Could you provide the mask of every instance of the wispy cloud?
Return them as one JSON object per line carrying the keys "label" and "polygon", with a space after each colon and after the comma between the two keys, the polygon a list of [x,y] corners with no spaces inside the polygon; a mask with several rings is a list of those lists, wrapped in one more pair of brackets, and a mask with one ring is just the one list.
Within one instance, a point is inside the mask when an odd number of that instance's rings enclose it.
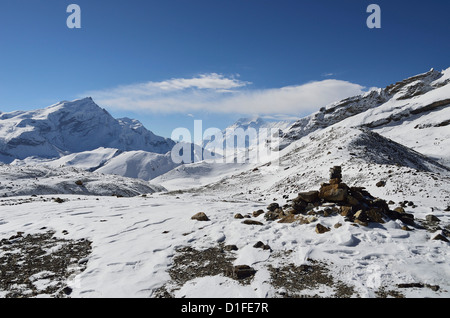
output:
{"label": "wispy cloud", "polygon": [[92,96],[101,106],[123,110],[127,110],[172,113],[191,113],[205,111],[216,113],[231,113],[264,115],[277,114],[297,115],[307,112],[311,112],[338,100],[363,93],[364,87],[347,81],[328,79],[299,85],[265,89],[251,89],[251,82],[241,81],[235,77],[226,77],[222,74],[210,73],[191,78],[176,78],[159,82],[149,82],[126,85],[104,90],[87,92],[86,96]]}

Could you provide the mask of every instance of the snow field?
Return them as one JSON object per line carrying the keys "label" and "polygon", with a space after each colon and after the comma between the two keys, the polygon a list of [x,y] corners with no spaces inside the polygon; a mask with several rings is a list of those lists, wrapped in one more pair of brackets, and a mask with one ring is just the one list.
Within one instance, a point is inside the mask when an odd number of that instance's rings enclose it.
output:
{"label": "snow field", "polygon": [[[270,285],[271,277],[267,268],[269,264],[275,267],[291,263],[297,265],[307,264],[309,259],[324,261],[335,278],[354,287],[360,297],[375,297],[379,288],[396,289],[397,284],[418,282],[441,287],[437,292],[428,288],[401,290],[407,296],[449,297],[450,282],[448,243],[431,239],[433,234],[423,230],[404,231],[399,223],[390,220],[383,224],[371,224],[367,227],[356,226],[344,221],[342,216],[319,217],[317,221],[307,224],[283,224],[265,221],[262,214],[257,219],[265,225],[246,225],[233,218],[235,213],[246,214],[265,207],[263,202],[220,200],[215,196],[183,194],[178,195],[156,194],[146,197],[122,198],[63,196],[69,200],[61,204],[53,202],[31,202],[16,206],[2,206],[0,212],[0,238],[6,238],[20,231],[30,234],[40,232],[43,227],[56,231],[55,235],[69,239],[87,238],[93,242],[86,270],[67,282],[73,290],[71,297],[153,297],[155,290],[171,280],[168,271],[178,247],[188,246],[200,250],[216,246],[220,243],[237,245],[239,250],[232,252],[236,258],[234,265],[250,265],[258,271],[248,286],[222,275],[194,278],[175,291],[175,297],[276,297],[277,291]],[[194,221],[189,218],[199,211],[205,212],[211,220],[206,222]],[[330,227],[331,231],[323,234],[317,234],[314,227],[318,223]],[[259,249],[252,247],[259,240],[271,247],[272,251]],[[317,291],[322,298],[332,295],[332,289],[323,288]],[[448,223],[449,217],[441,211],[435,214]],[[343,224],[338,228],[333,228],[336,223]]]}

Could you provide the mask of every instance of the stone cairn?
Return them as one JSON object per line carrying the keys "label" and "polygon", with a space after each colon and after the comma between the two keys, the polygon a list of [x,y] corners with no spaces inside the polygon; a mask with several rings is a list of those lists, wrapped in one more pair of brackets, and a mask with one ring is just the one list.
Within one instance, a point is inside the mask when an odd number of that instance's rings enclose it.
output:
{"label": "stone cairn", "polygon": [[297,197],[291,200],[285,205],[281,207],[278,203],[272,203],[267,207],[268,211],[265,214],[265,219],[272,221],[277,220],[281,223],[288,223],[296,221],[307,223],[317,220],[317,216],[328,216],[332,214],[341,214],[349,222],[353,222],[360,225],[368,226],[370,222],[384,223],[386,219],[398,219],[408,225],[415,226],[414,215],[401,211],[392,211],[385,200],[373,196],[363,187],[350,187],[342,182],[342,170],[340,166],[335,166],[330,169],[330,179],[328,183],[323,183],[319,190],[299,193]]}

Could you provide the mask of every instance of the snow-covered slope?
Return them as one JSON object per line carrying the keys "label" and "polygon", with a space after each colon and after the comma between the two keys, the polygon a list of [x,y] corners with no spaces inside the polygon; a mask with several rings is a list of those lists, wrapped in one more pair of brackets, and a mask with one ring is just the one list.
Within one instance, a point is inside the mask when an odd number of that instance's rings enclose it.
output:
{"label": "snow-covered slope", "polygon": [[110,160],[100,168],[95,171],[97,172],[107,174],[113,174],[126,177],[142,179],[147,181],[167,172],[180,165],[173,162],[171,157],[171,153],[163,154],[159,154],[142,151],[128,151],[130,152],[125,152],[115,157]]}
{"label": "snow-covered slope", "polygon": [[[203,180],[203,187],[192,190],[211,193],[232,192],[236,198],[250,196],[255,199],[269,200],[275,193],[280,196],[286,195],[295,196],[300,191],[307,191],[326,181],[329,168],[336,165],[342,166],[344,175],[349,185],[362,186],[384,197],[419,196],[425,198],[432,196],[438,198],[443,206],[450,195],[450,169],[424,155],[380,135],[366,128],[347,128],[334,125],[315,132],[293,143],[278,153],[274,153],[271,161],[244,165],[228,164],[212,166],[207,169],[205,164],[187,165],[160,176],[155,181],[169,189],[175,190],[177,184],[179,189],[187,189],[183,182],[185,178],[192,180]],[[380,188],[375,186],[378,181],[385,181],[387,186]],[[208,176],[212,182],[207,184]]]}
{"label": "snow-covered slope", "polygon": [[175,144],[172,140],[157,136],[143,127],[138,121],[127,119],[116,120],[105,110],[96,105],[90,97],[70,102],[65,101],[45,108],[32,111],[19,111],[8,113],[1,113],[0,118],[0,159],[8,163],[16,159],[24,159],[28,157],[53,158],[73,153],[93,150],[101,147],[118,149],[123,151],[140,150],[158,153],[167,153]]}
{"label": "snow-covered slope", "polygon": [[15,159],[10,165],[15,165],[19,166],[26,165],[44,165],[48,167],[56,168],[61,167],[73,167],[84,170],[89,171],[94,171],[103,166],[103,165],[114,157],[121,153],[121,151],[117,149],[111,148],[105,148],[101,147],[91,151],[87,151],[76,153],[70,154],[57,159],[46,159],[34,157],[29,157],[22,160]]}
{"label": "snow-covered slope", "polygon": [[260,117],[253,117],[251,118],[242,118],[238,120],[233,124],[225,129],[224,134],[228,130],[232,130],[241,128],[245,130],[249,128],[259,129],[263,128],[272,129],[277,129],[283,131],[290,127],[295,122],[286,120],[282,121],[267,121]]}
{"label": "snow-covered slope", "polygon": [[[24,283],[10,284],[4,289],[0,289],[0,298],[15,293],[24,297],[51,296],[90,298],[116,297],[239,298],[271,298],[288,296],[315,297],[423,297],[446,298],[450,296],[450,284],[448,242],[432,239],[443,230],[406,227],[401,221],[387,220],[383,223],[373,223],[365,226],[346,221],[344,216],[334,213],[328,216],[320,215],[319,207],[310,211],[307,222],[281,223],[265,220],[264,215],[252,216],[253,212],[267,207],[275,198],[281,207],[285,202],[282,197],[268,192],[270,199],[261,200],[249,193],[235,196],[246,187],[240,183],[229,191],[158,193],[144,197],[124,198],[107,197],[61,196],[62,204],[55,203],[48,197],[39,198],[21,197],[0,199],[0,237],[6,244],[0,246],[4,256],[11,247],[19,260],[27,256],[22,247],[33,237],[39,237],[50,231],[50,241],[41,243],[47,255],[52,255],[62,248],[61,244],[51,247],[60,240],[70,240],[74,243],[89,241],[92,249],[88,256],[67,267],[70,276],[58,282],[60,273],[43,268],[33,268]],[[449,226],[450,219],[441,202],[431,198],[414,197],[414,206],[406,206],[406,212],[414,214],[416,220],[424,220],[430,216],[438,218],[441,226]],[[248,266],[255,272],[247,279],[236,279],[227,274],[233,266]],[[209,220],[204,222],[191,219],[192,215],[204,210]],[[239,213],[247,216],[244,220],[256,221],[255,225],[248,225],[234,216]],[[322,235],[315,231],[319,223],[330,230]],[[353,171],[343,168],[344,181]],[[57,285],[54,292],[49,292],[47,287]],[[398,197],[394,200],[398,205],[403,198]]]}
{"label": "snow-covered slope", "polygon": [[151,184],[143,180],[127,178],[119,176],[107,175],[99,173],[94,173],[74,168],[51,168],[43,166],[17,166],[0,164],[0,197],[43,195],[49,194],[53,195],[64,194],[93,195],[100,195],[109,196],[114,195],[126,197],[166,190],[163,187]]}
{"label": "snow-covered slope", "polygon": [[448,164],[450,160],[450,149],[448,142],[450,135],[448,127],[450,120],[450,69],[439,72],[433,69],[426,73],[417,75],[389,86],[383,89],[373,90],[363,95],[350,98],[330,105],[311,115],[297,121],[283,136],[282,148],[288,146],[292,141],[297,140],[317,130],[325,128],[338,123],[346,127],[368,127],[383,135],[435,159],[444,164]]}

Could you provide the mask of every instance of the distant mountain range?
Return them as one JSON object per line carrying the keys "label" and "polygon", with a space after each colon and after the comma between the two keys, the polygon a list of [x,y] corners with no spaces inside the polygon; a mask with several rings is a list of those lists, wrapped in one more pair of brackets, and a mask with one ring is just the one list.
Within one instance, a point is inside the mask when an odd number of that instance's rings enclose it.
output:
{"label": "distant mountain range", "polygon": [[[7,113],[0,113],[0,162],[17,166],[43,165],[50,168],[73,167],[86,171],[120,175],[120,176],[161,182],[186,178],[192,180],[205,179],[205,174],[220,177],[241,169],[234,166],[214,166],[200,162],[184,164],[180,169],[181,164],[172,162],[170,151],[177,142],[170,139],[155,135],[137,120],[128,118],[115,119],[105,110],[100,108],[90,97],[70,102],[64,101],[46,108],[30,111],[18,111]],[[258,117],[240,119],[223,131],[224,143],[230,143],[234,136],[229,132],[236,129],[261,128],[276,129],[281,136],[280,145],[281,150],[332,127],[349,129],[353,128],[366,130],[365,138],[377,139],[380,135],[384,137],[383,144],[387,146],[389,140],[406,147],[426,158],[445,168],[450,167],[450,68],[441,72],[434,70],[408,78],[382,89],[376,89],[364,94],[333,103],[308,116],[296,121],[267,121]],[[201,149],[197,147],[191,150],[198,162],[201,158]],[[393,162],[400,160],[403,163],[402,158],[391,158]],[[350,145],[352,135],[348,135]],[[401,150],[403,154],[411,152]],[[252,141],[247,140],[245,146]]]}

